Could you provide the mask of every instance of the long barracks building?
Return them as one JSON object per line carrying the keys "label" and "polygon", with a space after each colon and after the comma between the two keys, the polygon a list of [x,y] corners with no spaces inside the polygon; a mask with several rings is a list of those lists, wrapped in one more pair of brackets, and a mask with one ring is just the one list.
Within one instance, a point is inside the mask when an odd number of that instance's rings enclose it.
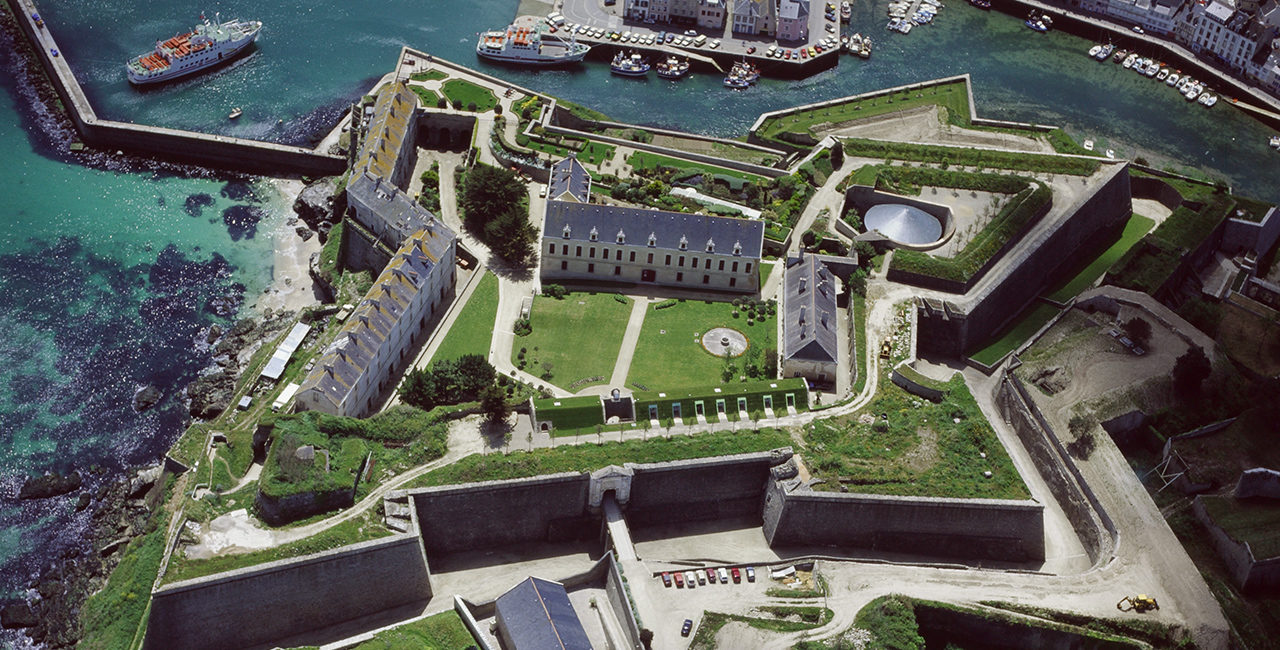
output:
{"label": "long barracks building", "polygon": [[650,284],[682,288],[751,294],[759,291],[759,266],[763,243],[763,223],[758,221],[553,200],[548,202],[543,227],[540,274],[544,282],[567,281],[613,282],[636,285]]}

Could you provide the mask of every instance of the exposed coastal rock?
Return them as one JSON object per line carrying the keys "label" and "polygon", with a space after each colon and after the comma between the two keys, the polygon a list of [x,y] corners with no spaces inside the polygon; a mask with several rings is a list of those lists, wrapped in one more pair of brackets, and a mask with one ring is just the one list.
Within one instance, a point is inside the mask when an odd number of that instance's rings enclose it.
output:
{"label": "exposed coastal rock", "polygon": [[223,332],[222,328],[218,325],[214,324],[209,329],[206,339],[206,343],[212,344],[222,336]]}
{"label": "exposed coastal rock", "polygon": [[304,240],[302,241],[307,241],[316,234],[313,231],[303,226],[298,226],[295,230],[296,234]]}
{"label": "exposed coastal rock", "polygon": [[16,603],[6,606],[0,610],[0,626],[10,629],[35,627],[39,622],[39,618],[29,605],[25,603]]}
{"label": "exposed coastal rock", "polygon": [[187,386],[187,393],[190,400],[189,412],[194,417],[202,419],[211,419],[218,416],[230,405],[230,401],[235,388],[236,372],[225,369],[203,375]]}
{"label": "exposed coastal rock", "polygon": [[80,488],[82,484],[82,477],[78,471],[74,471],[69,474],[63,475],[57,472],[53,472],[37,477],[29,477],[20,490],[18,499],[40,499],[63,495],[71,492]]}
{"label": "exposed coastal rock", "polygon": [[161,475],[163,470],[163,465],[155,465],[155,466],[139,470],[130,481],[129,490],[129,494],[131,498],[139,498],[145,495],[155,484]]}
{"label": "exposed coastal rock", "polygon": [[336,183],[333,178],[327,178],[307,185],[298,196],[293,205],[294,210],[309,228],[318,231],[321,223],[334,221],[333,198]]}
{"label": "exposed coastal rock", "polygon": [[164,394],[155,386],[148,385],[139,389],[135,394],[133,398],[133,408],[135,412],[142,412],[149,409],[159,402]]}

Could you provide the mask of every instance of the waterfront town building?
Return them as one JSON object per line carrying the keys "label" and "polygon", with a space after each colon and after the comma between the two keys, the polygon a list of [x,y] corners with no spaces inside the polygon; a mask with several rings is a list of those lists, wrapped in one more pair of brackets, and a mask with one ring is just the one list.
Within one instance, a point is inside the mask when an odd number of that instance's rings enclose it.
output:
{"label": "waterfront town building", "polygon": [[348,318],[334,341],[324,352],[301,384],[296,403],[298,411],[314,410],[338,416],[363,417],[377,410],[381,394],[394,380],[393,371],[405,358],[410,347],[420,342],[425,327],[452,296],[455,278],[456,240],[454,233],[433,218],[427,226],[407,239]]}
{"label": "waterfront town building", "polygon": [[1269,46],[1276,36],[1276,29],[1259,20],[1249,12],[1237,10],[1233,0],[1212,0],[1205,3],[1191,2],[1181,15],[1182,21],[1175,34],[1192,52],[1202,57],[1218,60],[1238,73],[1243,73],[1252,66],[1256,71],[1258,67],[1253,61],[1261,49]]}
{"label": "waterfront town building", "polygon": [[732,30],[735,34],[756,35],[769,35],[776,32],[776,17],[772,0],[733,0],[732,17]]}
{"label": "waterfront town building", "polygon": [[1174,32],[1177,16],[1184,4],[1184,0],[1107,0],[1100,3],[1100,11],[1123,22],[1140,26],[1146,31],[1154,34],[1167,35]]}
{"label": "waterfront town building", "polygon": [[783,377],[803,377],[818,385],[830,385],[836,382],[839,363],[835,279],[830,270],[814,255],[802,255],[788,259],[784,278],[782,332],[783,341],[781,370]]}
{"label": "waterfront town building", "polygon": [[809,34],[808,28],[809,24],[810,0],[780,0],[778,8],[778,19],[777,40],[782,41],[792,41],[807,42]]}
{"label": "waterfront town building", "polygon": [[727,0],[699,0],[698,5],[698,12],[697,23],[699,27],[716,30],[722,30],[724,26],[727,11],[726,6]]}
{"label": "waterfront town building", "polygon": [[761,221],[564,201],[548,201],[543,227],[540,273],[543,282],[603,282],[753,294],[759,290],[759,266],[763,244],[763,225]]}

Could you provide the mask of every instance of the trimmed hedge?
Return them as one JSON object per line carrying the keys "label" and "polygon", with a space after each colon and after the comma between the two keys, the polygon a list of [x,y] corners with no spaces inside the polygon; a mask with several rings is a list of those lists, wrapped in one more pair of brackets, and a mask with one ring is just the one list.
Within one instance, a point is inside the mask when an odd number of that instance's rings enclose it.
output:
{"label": "trimmed hedge", "polygon": [[1101,163],[1097,160],[1054,155],[929,145],[852,138],[843,140],[846,155],[870,158],[905,160],[938,164],[975,166],[1014,170],[1087,176],[1097,171]]}
{"label": "trimmed hedge", "polygon": [[936,257],[918,251],[898,250],[892,259],[891,269],[957,282],[967,283],[1008,243],[1013,240],[1035,219],[1039,218],[1052,201],[1052,193],[1046,186],[1036,183],[1034,188],[1027,188],[1014,197],[986,227],[959,253],[951,259]]}
{"label": "trimmed hedge", "polygon": [[928,168],[917,168],[881,166],[875,176],[874,185],[877,189],[903,194],[919,194],[920,186],[930,186],[1008,194],[1016,194],[1030,187],[1032,181],[1026,177],[976,172],[953,171]]}
{"label": "trimmed hedge", "polygon": [[534,413],[538,421],[550,421],[555,429],[582,429],[604,424],[604,412],[600,397],[595,396],[584,396],[580,397],[557,398],[534,400]]}

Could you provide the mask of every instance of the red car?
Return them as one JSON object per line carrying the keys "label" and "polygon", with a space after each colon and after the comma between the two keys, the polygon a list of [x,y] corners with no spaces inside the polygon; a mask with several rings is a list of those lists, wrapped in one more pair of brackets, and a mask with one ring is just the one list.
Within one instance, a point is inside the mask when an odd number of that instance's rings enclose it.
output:
{"label": "red car", "polygon": [[732,579],[735,584],[742,582],[741,581],[741,574],[739,568],[734,567],[731,571]]}
{"label": "red car", "polygon": [[684,584],[683,575],[679,572],[675,572],[674,577],[675,583],[677,588],[683,588]]}
{"label": "red car", "polygon": [[715,570],[712,568],[707,568],[706,573],[708,582],[714,584],[717,580]]}
{"label": "red car", "polygon": [[665,587],[672,587],[672,580],[670,574],[666,572],[661,573],[661,578],[663,582]]}

